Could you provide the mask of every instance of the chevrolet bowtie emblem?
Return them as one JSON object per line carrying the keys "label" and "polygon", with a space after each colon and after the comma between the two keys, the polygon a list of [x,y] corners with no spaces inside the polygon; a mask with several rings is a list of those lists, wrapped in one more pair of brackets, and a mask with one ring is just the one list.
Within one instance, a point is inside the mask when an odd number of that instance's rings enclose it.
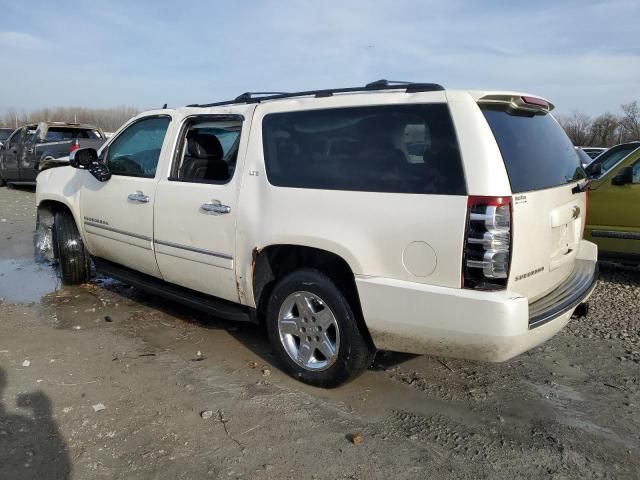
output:
{"label": "chevrolet bowtie emblem", "polygon": [[572,212],[572,217],[573,219],[577,219],[580,215],[580,211],[581,213],[580,207],[576,206],[574,206]]}

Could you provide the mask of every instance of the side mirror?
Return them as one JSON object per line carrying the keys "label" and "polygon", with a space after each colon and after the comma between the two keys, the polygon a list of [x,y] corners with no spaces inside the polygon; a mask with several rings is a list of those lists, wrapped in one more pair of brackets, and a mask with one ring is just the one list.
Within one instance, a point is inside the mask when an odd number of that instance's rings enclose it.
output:
{"label": "side mirror", "polygon": [[614,185],[619,186],[627,184],[633,183],[633,171],[632,167],[628,166],[621,169],[618,174],[613,177],[611,182],[613,186]]}
{"label": "side mirror", "polygon": [[71,152],[69,158],[69,165],[74,168],[88,170],[99,182],[105,182],[111,178],[111,174],[105,164],[99,161],[97,151],[92,148],[83,148]]}
{"label": "side mirror", "polygon": [[4,148],[4,144],[1,140],[0,142],[0,150],[3,150]]}
{"label": "side mirror", "polygon": [[590,178],[596,178],[601,176],[603,171],[601,162],[596,164],[592,164],[588,166],[589,174]]}
{"label": "side mirror", "polygon": [[70,153],[69,163],[73,168],[84,169],[88,169],[89,165],[94,162],[98,162],[98,156],[97,151],[93,148],[81,148],[83,149],[78,149]]}

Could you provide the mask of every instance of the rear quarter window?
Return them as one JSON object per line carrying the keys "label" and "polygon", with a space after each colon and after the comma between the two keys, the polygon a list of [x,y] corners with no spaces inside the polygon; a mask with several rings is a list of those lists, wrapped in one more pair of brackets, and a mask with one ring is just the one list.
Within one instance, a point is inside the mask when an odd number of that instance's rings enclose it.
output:
{"label": "rear quarter window", "polygon": [[267,114],[263,121],[263,137],[266,168],[269,182],[274,186],[301,188],[398,193],[466,195],[466,187],[457,140],[447,104],[415,104],[409,105],[375,106],[342,108]]}
{"label": "rear quarter window", "polygon": [[580,163],[574,147],[562,128],[551,115],[514,112],[508,112],[500,106],[481,106],[482,111],[492,131],[501,152],[509,178],[513,193],[518,193],[555,187],[583,179],[586,175]]}

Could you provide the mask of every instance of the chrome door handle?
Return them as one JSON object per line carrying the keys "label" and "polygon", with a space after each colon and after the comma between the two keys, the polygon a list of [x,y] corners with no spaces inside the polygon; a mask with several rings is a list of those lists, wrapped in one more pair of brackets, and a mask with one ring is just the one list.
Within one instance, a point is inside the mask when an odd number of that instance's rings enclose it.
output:
{"label": "chrome door handle", "polygon": [[144,194],[144,193],[140,191],[135,191],[137,192],[128,195],[128,200],[138,203],[148,203],[149,201],[149,197]]}
{"label": "chrome door handle", "polygon": [[230,213],[231,209],[228,205],[222,205],[219,201],[215,200],[211,200],[213,201],[201,205],[200,209],[206,214],[217,215],[227,214]]}

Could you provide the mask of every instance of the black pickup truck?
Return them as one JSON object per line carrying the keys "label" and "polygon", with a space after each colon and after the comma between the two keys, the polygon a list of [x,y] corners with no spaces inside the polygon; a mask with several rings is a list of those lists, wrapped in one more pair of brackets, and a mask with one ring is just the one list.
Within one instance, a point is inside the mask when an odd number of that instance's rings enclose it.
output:
{"label": "black pickup truck", "polygon": [[68,156],[72,148],[78,147],[83,148],[89,147],[99,149],[106,139],[104,133],[97,127],[90,125],[72,123],[52,122],[42,122],[37,124],[29,124],[15,130],[11,135],[0,147],[0,186],[4,184],[35,184],[38,173],[45,168],[55,166],[64,165],[64,162],[56,162],[55,159]]}

